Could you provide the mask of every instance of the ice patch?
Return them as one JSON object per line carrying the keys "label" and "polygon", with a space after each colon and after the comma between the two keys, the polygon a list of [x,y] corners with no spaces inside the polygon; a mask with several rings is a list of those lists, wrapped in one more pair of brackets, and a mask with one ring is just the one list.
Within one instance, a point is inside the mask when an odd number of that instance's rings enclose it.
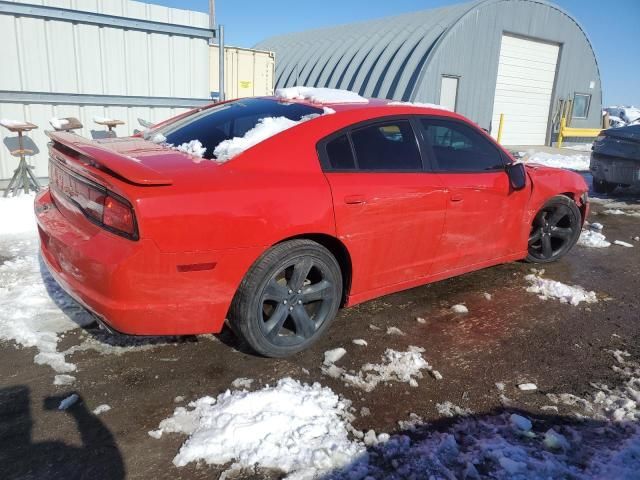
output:
{"label": "ice patch", "polygon": [[198,461],[220,465],[233,461],[235,470],[250,469],[256,466],[277,469],[292,475],[288,478],[311,478],[334,468],[345,466],[364,451],[362,444],[350,440],[347,433],[350,429],[348,409],[349,403],[342,400],[333,391],[316,383],[312,385],[303,384],[290,378],[286,378],[279,381],[276,385],[252,392],[240,391],[223,393],[216,398],[205,397],[190,403],[188,408],[178,407],[172,416],[160,423],[158,430],[149,433],[156,439],[167,433],[181,433],[189,436],[172,462],[179,467]]}
{"label": "ice patch", "polygon": [[368,103],[369,100],[351,91],[338,89],[324,88],[318,88],[299,86],[276,89],[275,96],[281,99],[288,100],[306,100],[315,103],[327,103],[331,104],[350,103]]}
{"label": "ice patch", "polygon": [[570,286],[557,281],[545,279],[535,274],[529,274],[524,278],[532,285],[526,289],[528,292],[538,294],[539,298],[546,300],[552,298],[558,299],[562,303],[567,303],[571,305],[576,306],[582,302],[591,303],[597,303],[597,298],[595,292],[591,291],[586,291],[582,286]]}
{"label": "ice patch", "polygon": [[353,342],[352,343],[359,346],[367,346],[368,344],[368,342],[366,340],[362,339],[355,339],[351,341]]}

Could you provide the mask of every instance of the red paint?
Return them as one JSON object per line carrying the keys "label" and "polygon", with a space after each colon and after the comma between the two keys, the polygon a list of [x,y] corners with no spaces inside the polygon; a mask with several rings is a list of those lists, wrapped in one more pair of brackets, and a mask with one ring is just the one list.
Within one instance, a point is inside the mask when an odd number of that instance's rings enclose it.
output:
{"label": "red paint", "polygon": [[[384,116],[423,115],[450,117],[472,123],[455,113],[405,106],[389,106],[377,99],[366,105],[329,105],[338,112],[306,122],[264,141],[222,166],[208,160],[197,162],[188,155],[164,148],[137,137],[96,142],[61,133],[53,133],[50,154],[71,173],[107,191],[105,201],[116,200],[105,219],[118,229],[137,228],[138,241],[107,230],[100,222],[90,221],[74,202],[53,187],[40,193],[35,201],[43,256],[50,271],[63,288],[117,331],[130,334],[163,335],[220,332],[236,288],[252,264],[271,246],[295,236],[331,237],[341,242],[348,252],[352,266],[352,278],[348,280],[347,305],[526,256],[529,231],[534,215],[551,196],[564,193],[575,199],[586,213],[588,207],[579,202],[587,187],[582,177],[571,172],[543,167],[528,168],[528,187],[518,192],[511,191],[505,171],[478,174],[408,173],[322,173],[315,144],[327,135],[355,123]],[[126,203],[132,206],[135,217],[126,217]]]}

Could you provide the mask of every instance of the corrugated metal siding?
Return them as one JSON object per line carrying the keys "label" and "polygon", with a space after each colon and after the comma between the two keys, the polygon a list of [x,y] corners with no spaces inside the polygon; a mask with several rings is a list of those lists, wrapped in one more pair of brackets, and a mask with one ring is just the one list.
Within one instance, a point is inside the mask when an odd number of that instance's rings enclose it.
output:
{"label": "corrugated metal siding", "polygon": [[[542,0],[488,0],[461,18],[448,32],[430,57],[417,83],[414,98],[420,101],[435,102],[439,97],[440,78],[444,73],[461,76],[458,98],[458,111],[472,119],[484,128],[490,129],[491,125],[502,34],[509,33],[560,44],[560,53],[551,110],[555,109],[559,98],[572,98],[574,92],[592,94],[592,101],[587,119],[573,120],[572,125],[576,127],[597,127],[601,125],[601,113],[602,97],[599,70],[593,50],[584,32],[576,21],[558,7]],[[589,89],[590,81],[594,81],[594,87]]]}
{"label": "corrugated metal siding", "polygon": [[601,88],[599,71],[591,45],[583,30],[571,16],[554,5],[542,0],[481,0],[476,2],[371,21],[275,37],[259,43],[256,47],[276,52],[276,87],[302,85],[352,89],[364,95],[397,100],[407,100],[438,103],[442,75],[459,76],[458,111],[489,130],[491,124],[502,33],[509,33],[562,44],[552,103],[554,109],[558,99],[572,97],[574,92],[592,94],[592,100],[588,118],[572,121],[575,127],[598,127],[601,121]]}
{"label": "corrugated metal siding", "polygon": [[408,73],[420,68],[434,43],[447,28],[474,4],[463,4],[433,10],[410,13],[383,19],[271,38],[258,44],[256,48],[270,50],[276,52],[276,88],[296,85],[319,86],[350,89],[367,96],[375,96],[406,100],[412,89],[413,76]]}
{"label": "corrugated metal siding", "polygon": [[[0,78],[0,91],[154,97],[178,97],[188,99],[209,99],[209,48],[207,39],[141,31],[40,18],[0,14],[0,36],[2,71]],[[91,130],[103,130],[92,121],[93,116],[115,117],[127,121],[126,125],[117,129],[120,134],[130,134],[138,125],[136,119],[140,117],[153,121],[163,119],[185,109],[108,106],[108,98],[103,105],[67,105],[62,98],[60,104],[0,103],[0,117],[31,121],[41,128],[29,134],[41,151],[46,150],[47,139],[43,129],[51,129],[48,120],[53,116],[76,116],[86,125],[83,134],[89,135]],[[176,9],[126,0],[35,0],[25,1],[21,0],[14,3],[33,4],[107,14],[174,24],[208,28],[208,16],[202,13]],[[7,148],[0,146],[0,178],[9,178],[18,162],[8,154]],[[46,154],[34,155],[31,163],[36,166],[36,176],[47,176]],[[3,138],[14,136],[2,128],[1,134]]]}
{"label": "corrugated metal siding", "polygon": [[[225,46],[225,99],[244,98],[254,96],[266,96],[273,95],[274,89],[275,58],[272,52],[234,47]],[[211,92],[219,92],[219,66],[218,55],[219,49],[217,45],[213,45],[210,49],[210,84]]]}

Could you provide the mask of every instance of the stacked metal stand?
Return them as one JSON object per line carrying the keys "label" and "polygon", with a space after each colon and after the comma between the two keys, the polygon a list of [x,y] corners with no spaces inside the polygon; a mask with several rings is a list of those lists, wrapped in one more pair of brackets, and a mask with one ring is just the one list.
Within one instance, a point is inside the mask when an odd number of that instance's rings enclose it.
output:
{"label": "stacked metal stand", "polygon": [[39,128],[35,125],[28,122],[21,123],[1,124],[11,132],[18,134],[18,149],[10,152],[12,155],[16,155],[20,157],[19,163],[7,188],[4,193],[4,197],[11,195],[15,196],[22,190],[26,193],[32,191],[37,192],[41,187],[33,172],[34,167],[29,165],[26,160],[26,155],[35,153],[33,151],[25,148],[23,133]]}

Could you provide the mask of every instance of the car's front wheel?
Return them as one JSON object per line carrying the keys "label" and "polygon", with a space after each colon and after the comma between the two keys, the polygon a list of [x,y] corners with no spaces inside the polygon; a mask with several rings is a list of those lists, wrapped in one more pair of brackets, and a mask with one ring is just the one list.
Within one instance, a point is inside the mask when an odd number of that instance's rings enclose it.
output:
{"label": "car's front wheel", "polygon": [[580,236],[582,225],[582,218],[581,213],[574,201],[566,196],[560,195],[549,200],[537,214],[533,222],[528,244],[528,252],[527,261],[537,263],[549,263],[557,260],[568,252],[575,244]]}
{"label": "car's front wheel", "polygon": [[234,331],[238,334],[258,353],[270,357],[285,357],[306,349],[320,337],[336,316],[342,297],[342,279],[340,267],[334,256],[324,246],[309,240],[301,239],[286,242],[276,245],[262,255],[251,268],[241,283],[230,308],[229,320]]}

